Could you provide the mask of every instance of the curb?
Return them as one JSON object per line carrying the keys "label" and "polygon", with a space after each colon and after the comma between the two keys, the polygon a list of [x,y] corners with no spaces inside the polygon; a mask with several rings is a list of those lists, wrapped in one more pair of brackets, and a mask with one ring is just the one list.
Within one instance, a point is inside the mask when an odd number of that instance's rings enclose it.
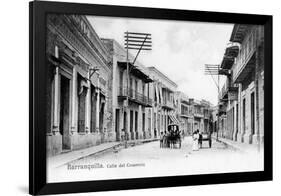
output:
{"label": "curb", "polygon": [[122,143],[117,143],[119,144],[116,144],[110,147],[105,148],[95,152],[89,153],[84,154],[84,153],[77,157],[69,159],[70,160],[64,161],[60,161],[64,163],[53,164],[55,165],[51,166],[53,168],[57,168],[67,164],[68,163],[70,163],[81,159],[85,157],[91,156],[95,154],[97,154],[105,152],[111,149],[113,149],[117,147],[122,146]]}

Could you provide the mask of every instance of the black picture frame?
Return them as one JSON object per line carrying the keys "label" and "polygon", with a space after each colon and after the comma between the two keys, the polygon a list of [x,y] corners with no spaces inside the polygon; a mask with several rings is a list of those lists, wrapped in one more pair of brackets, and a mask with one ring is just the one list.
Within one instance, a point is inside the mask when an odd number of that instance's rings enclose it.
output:
{"label": "black picture frame", "polygon": [[[263,181],[272,180],[273,176],[272,165],[272,66],[272,23],[273,17],[269,15],[258,15],[216,12],[196,11],[151,8],[85,4],[54,2],[34,1],[29,3],[29,52],[30,56],[29,77],[29,124],[30,128],[29,135],[29,193],[33,195],[42,194],[48,194],[71,193],[101,191],[165,187],[211,184],[244,182]],[[190,21],[197,21],[227,23],[253,24],[264,25],[265,62],[264,79],[264,106],[265,117],[264,126],[267,128],[264,136],[264,171],[252,172],[227,173],[213,174],[145,178],[114,180],[88,181],[82,182],[52,183],[46,183],[46,133],[43,131],[46,124],[46,89],[46,69],[45,65],[46,35],[46,13],[81,14],[88,15],[140,18],[159,19]]]}

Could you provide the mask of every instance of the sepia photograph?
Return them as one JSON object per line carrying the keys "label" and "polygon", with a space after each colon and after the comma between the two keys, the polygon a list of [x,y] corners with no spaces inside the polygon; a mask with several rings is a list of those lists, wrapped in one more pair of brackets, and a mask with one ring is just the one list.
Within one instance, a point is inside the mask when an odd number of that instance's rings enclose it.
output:
{"label": "sepia photograph", "polygon": [[264,25],[186,21],[86,15],[48,13],[46,17],[46,57],[47,84],[46,105],[46,139],[47,183],[158,177],[243,172],[264,171],[264,33]]}

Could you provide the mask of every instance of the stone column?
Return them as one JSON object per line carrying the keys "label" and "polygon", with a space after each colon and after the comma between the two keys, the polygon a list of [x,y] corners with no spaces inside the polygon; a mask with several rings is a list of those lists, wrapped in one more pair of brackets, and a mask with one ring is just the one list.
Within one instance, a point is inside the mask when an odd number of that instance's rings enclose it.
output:
{"label": "stone column", "polygon": [[[54,85],[54,110],[53,119],[53,133],[54,135],[58,135],[59,133],[59,87],[60,83],[59,78],[59,67],[57,67],[55,68]],[[55,57],[58,58],[59,58],[59,51],[58,46],[55,46]]]}
{"label": "stone column", "polygon": [[236,101],[234,101],[233,111],[234,109],[233,116],[234,114],[233,121],[233,133],[232,137],[233,139],[231,140],[236,141],[236,137],[237,131],[236,133],[237,127],[236,129],[237,125],[236,124],[237,120],[236,115],[237,117],[237,110]]}
{"label": "stone column", "polygon": [[100,128],[99,124],[99,120],[100,108],[100,94],[99,79],[99,73],[97,79],[98,80],[97,83],[96,93],[97,93],[96,109],[96,132],[99,133],[99,126]]}
{"label": "stone column", "polygon": [[136,113],[135,112],[137,111],[133,110],[132,109],[133,113],[132,111],[132,117],[130,114],[130,121],[132,118],[132,131],[129,133],[131,133],[131,137],[133,140],[137,139],[137,135],[136,130],[138,128],[135,127],[136,121],[136,117],[135,119]]}
{"label": "stone column", "polygon": [[260,67],[261,62],[260,55],[260,49],[257,45],[256,54],[255,72],[255,81],[254,79],[255,85],[255,120],[255,132],[253,136],[253,143],[255,144],[259,144],[260,138],[260,132],[259,128],[260,120],[260,115],[259,98],[259,89]]}
{"label": "stone column", "polygon": [[246,127],[244,137],[243,136],[244,143],[246,143],[250,144],[252,141],[252,134],[251,117],[251,95],[252,91],[251,91],[253,83],[251,83],[247,89],[246,92],[246,97],[245,95],[246,99]]}
{"label": "stone column", "polygon": [[76,130],[77,124],[77,115],[76,117],[77,109],[76,105],[77,97],[77,72],[76,67],[73,68],[73,72],[72,85],[71,83],[72,87],[72,92],[71,92],[72,94],[71,99],[72,97],[71,104],[72,110],[71,117],[72,121],[71,122],[71,133],[72,135],[77,133],[77,128]]}
{"label": "stone column", "polygon": [[263,90],[264,84],[264,71],[262,71],[261,74],[259,89],[260,89],[259,92],[259,111],[260,109],[259,116],[259,144],[263,144],[264,140],[264,88]]}
{"label": "stone column", "polygon": [[237,140],[238,142],[242,142],[243,140],[243,102],[241,88],[242,90],[242,86],[240,83],[238,86],[238,129]]}
{"label": "stone column", "polygon": [[144,134],[144,139],[149,139],[148,124],[148,119],[149,109],[148,108],[144,108],[145,117],[144,119],[145,123],[144,124],[145,128],[144,126],[144,130],[145,136]]}
{"label": "stone column", "polygon": [[131,119],[130,115],[130,111],[128,106],[126,109],[127,116],[125,117],[127,118],[126,121],[126,126],[125,124],[127,134],[128,136],[128,140],[131,140],[132,136],[131,137],[130,126],[130,117]]}
{"label": "stone column", "polygon": [[138,112],[139,113],[138,118],[138,125],[137,129],[139,138],[137,139],[142,139],[143,138],[142,125],[142,113],[143,115],[142,111],[142,107],[143,106],[139,105]]}
{"label": "stone column", "polygon": [[[86,134],[90,132],[90,128],[91,116],[90,117],[91,113],[91,95],[90,82],[88,79],[87,83],[88,86],[87,91],[86,98],[85,103],[86,101],[85,110],[86,110],[85,113],[86,117],[85,115],[85,130]],[[89,72],[88,74],[88,78],[89,78]]]}
{"label": "stone column", "polygon": [[120,114],[119,112],[120,116],[120,119],[119,117],[120,125],[119,123],[120,128],[119,126],[119,131],[120,141],[123,141],[121,140],[125,138],[120,137],[123,136],[124,132],[123,131],[124,125],[123,121],[124,117],[124,108],[122,108],[124,107],[120,108]]}

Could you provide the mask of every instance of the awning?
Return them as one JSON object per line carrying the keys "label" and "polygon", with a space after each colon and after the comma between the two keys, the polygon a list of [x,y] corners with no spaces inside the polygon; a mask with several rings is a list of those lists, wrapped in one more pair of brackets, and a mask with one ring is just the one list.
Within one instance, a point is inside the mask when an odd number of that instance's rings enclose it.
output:
{"label": "awning", "polygon": [[168,115],[172,122],[172,124],[180,124],[180,122],[174,114],[170,114]]}

